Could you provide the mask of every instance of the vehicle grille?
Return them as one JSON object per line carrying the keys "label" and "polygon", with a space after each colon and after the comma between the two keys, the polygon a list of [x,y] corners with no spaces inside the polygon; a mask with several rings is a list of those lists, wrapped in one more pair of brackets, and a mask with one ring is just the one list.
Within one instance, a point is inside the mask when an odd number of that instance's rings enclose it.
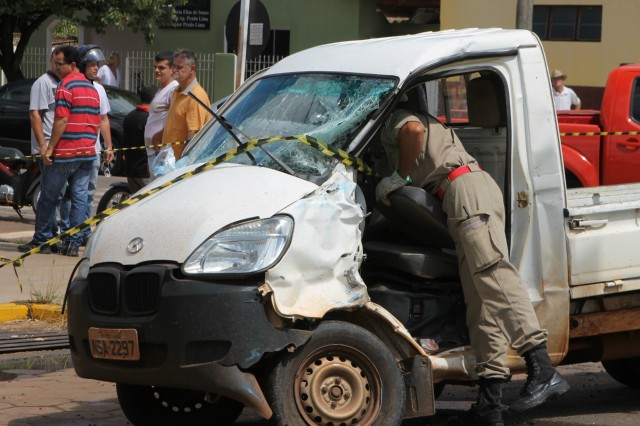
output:
{"label": "vehicle grille", "polygon": [[92,310],[98,313],[105,314],[115,314],[118,310],[118,276],[113,274],[105,273],[92,273],[89,277],[89,285],[88,290],[89,298]]}
{"label": "vehicle grille", "polygon": [[138,314],[151,313],[157,309],[157,304],[159,299],[160,279],[159,274],[149,273],[132,273],[127,276],[124,287],[124,295],[127,307],[130,312]]}
{"label": "vehicle grille", "polygon": [[88,291],[91,310],[99,314],[112,315],[121,313],[136,315],[143,315],[153,313],[157,310],[160,296],[161,287],[166,269],[162,268],[146,267],[137,268],[130,271],[126,271],[113,267],[97,267],[88,276]]}

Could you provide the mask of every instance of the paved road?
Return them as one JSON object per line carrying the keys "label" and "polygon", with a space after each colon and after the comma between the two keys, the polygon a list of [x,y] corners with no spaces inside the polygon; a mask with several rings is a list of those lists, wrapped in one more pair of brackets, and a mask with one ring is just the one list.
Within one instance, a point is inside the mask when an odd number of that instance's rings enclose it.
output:
{"label": "paved road", "polygon": [[[4,375],[6,380],[10,374],[18,376],[0,385],[0,424],[14,426],[57,426],[78,425],[111,426],[129,424],[119,408],[113,384],[77,378],[72,369],[67,368],[54,372],[45,373],[41,364],[31,362],[31,367],[18,367],[14,365],[7,369],[7,360],[0,357],[0,381]],[[572,386],[572,392],[558,400],[550,402],[519,417],[509,419],[506,425],[515,426],[535,425],[540,426],[581,426],[585,425],[618,426],[638,425],[640,417],[640,389],[631,389],[620,385],[603,372],[600,364],[581,364],[583,365],[560,367]],[[462,386],[448,386],[437,402],[438,413],[432,418],[411,422],[405,422],[402,426],[444,426],[449,417],[469,408],[475,397],[475,389]],[[520,374],[507,387],[504,398],[507,403],[516,399],[518,390],[523,383],[524,377]],[[246,410],[236,424],[244,426],[265,426],[267,422],[261,421],[253,412]]]}

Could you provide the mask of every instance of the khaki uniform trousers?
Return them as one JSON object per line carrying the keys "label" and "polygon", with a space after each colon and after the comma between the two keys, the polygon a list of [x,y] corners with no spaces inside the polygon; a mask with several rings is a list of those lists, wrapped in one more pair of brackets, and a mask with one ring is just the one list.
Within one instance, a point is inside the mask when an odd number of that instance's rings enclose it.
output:
{"label": "khaki uniform trousers", "polygon": [[509,345],[521,355],[525,352],[546,341],[546,330],[541,330],[534,310],[518,271],[510,262],[504,227],[504,203],[501,191],[490,175],[482,170],[461,175],[447,186],[443,201],[443,210],[448,216],[448,228],[453,238],[459,261],[459,271],[466,304],[467,324],[476,356],[476,372],[482,378],[507,378],[510,374],[506,364],[506,355]]}

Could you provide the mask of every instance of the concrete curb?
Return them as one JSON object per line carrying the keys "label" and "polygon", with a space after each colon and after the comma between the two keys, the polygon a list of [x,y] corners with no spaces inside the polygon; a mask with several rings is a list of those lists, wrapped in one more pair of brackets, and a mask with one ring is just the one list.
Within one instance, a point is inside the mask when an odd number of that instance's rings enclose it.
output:
{"label": "concrete curb", "polygon": [[18,243],[16,242],[28,242],[32,239],[33,235],[33,231],[21,231],[19,232],[8,232],[0,234],[0,240],[3,241]]}
{"label": "concrete curb", "polygon": [[62,320],[61,305],[26,303],[15,302],[17,303],[10,303],[0,304],[0,323],[16,320],[24,320],[28,319],[51,322]]}

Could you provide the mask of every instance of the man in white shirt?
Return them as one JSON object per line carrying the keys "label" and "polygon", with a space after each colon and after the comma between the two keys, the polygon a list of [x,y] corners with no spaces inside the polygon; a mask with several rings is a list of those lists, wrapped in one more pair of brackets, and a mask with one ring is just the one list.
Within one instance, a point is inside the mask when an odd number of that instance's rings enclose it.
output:
{"label": "man in white shirt", "polygon": [[554,70],[551,76],[551,80],[553,88],[553,97],[554,105],[556,110],[569,110],[573,109],[577,110],[581,110],[581,101],[574,91],[563,84],[567,77],[561,70]]}
{"label": "man in white shirt", "polygon": [[97,77],[101,84],[113,86],[120,87],[120,55],[114,51],[109,57],[109,60],[100,67],[97,73]]}
{"label": "man in white shirt", "polygon": [[[29,113],[31,128],[31,153],[36,156],[40,166],[41,176],[41,180],[46,179],[46,174],[50,169],[43,166],[41,158],[44,156],[51,137],[55,108],[55,94],[60,78],[57,72],[58,68],[54,64],[54,53],[52,52],[50,59],[50,69],[36,80],[31,88],[30,99]],[[69,213],[68,208],[60,208],[60,224],[61,232],[64,232],[70,228],[69,221]],[[54,221],[53,235],[58,234],[58,223]],[[54,252],[59,246],[53,246]],[[66,187],[64,188],[61,195],[65,192]]]}
{"label": "man in white shirt", "polygon": [[153,161],[162,147],[161,144],[163,136],[163,132],[168,113],[173,91],[178,86],[178,82],[174,80],[172,75],[173,59],[173,52],[169,51],[162,51],[155,56],[154,61],[154,76],[160,87],[159,91],[155,95],[149,107],[149,114],[145,128],[144,137],[147,151],[150,176],[150,181],[155,178],[152,168]]}

